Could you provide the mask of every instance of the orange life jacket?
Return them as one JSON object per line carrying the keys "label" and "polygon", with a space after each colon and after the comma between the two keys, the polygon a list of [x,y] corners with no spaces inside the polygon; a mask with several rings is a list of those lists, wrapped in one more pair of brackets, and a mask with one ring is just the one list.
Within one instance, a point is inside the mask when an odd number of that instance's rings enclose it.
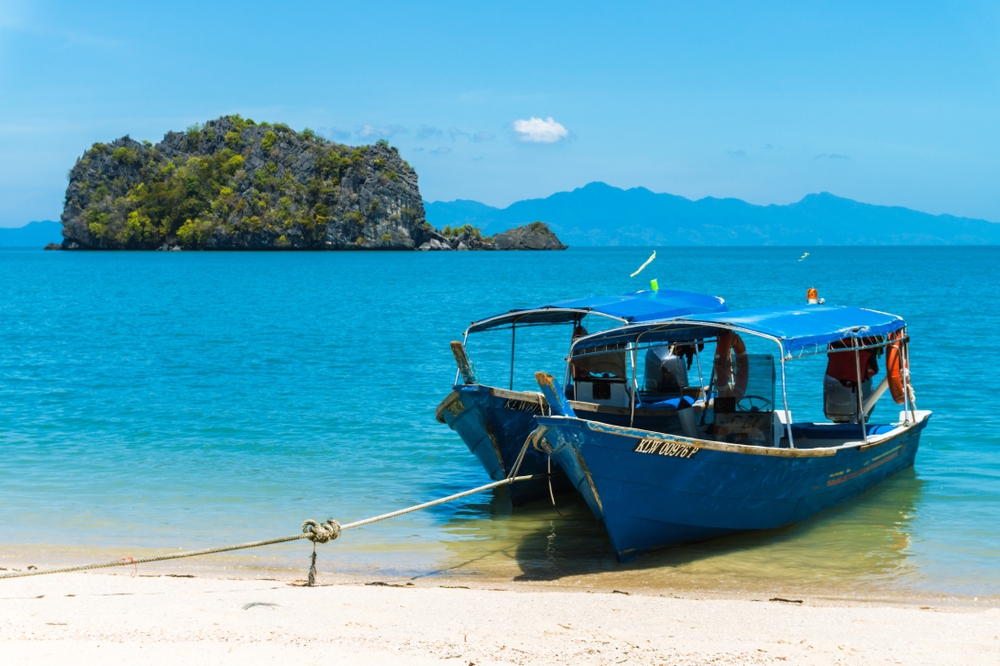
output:
{"label": "orange life jacket", "polygon": [[[876,355],[872,349],[858,350],[856,359],[852,337],[829,344],[828,361],[826,374],[839,381],[846,387],[852,387],[871,379],[879,370]],[[873,344],[875,340],[868,338],[861,338],[859,346]],[[858,367],[859,363],[862,374],[862,380],[858,380]],[[845,349],[848,351],[832,351],[836,349]]]}

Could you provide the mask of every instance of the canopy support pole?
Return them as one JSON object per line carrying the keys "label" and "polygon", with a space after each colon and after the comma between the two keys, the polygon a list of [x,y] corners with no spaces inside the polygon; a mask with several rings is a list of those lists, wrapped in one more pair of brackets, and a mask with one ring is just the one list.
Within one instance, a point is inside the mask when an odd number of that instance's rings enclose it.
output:
{"label": "canopy support pole", "polygon": [[[565,392],[572,381],[574,390],[574,399],[576,396],[575,392],[576,390],[575,379],[573,376],[573,367],[572,363],[573,353],[577,338],[573,337],[573,333],[571,333],[571,342],[568,355],[566,359],[566,363],[563,386]],[[582,318],[572,321],[572,330],[575,334],[577,327],[582,325]]]}
{"label": "canopy support pole", "polygon": [[[908,426],[911,422],[911,403],[909,399],[908,373],[908,369],[906,365],[907,361],[904,350],[906,342],[900,342],[900,371],[902,382],[904,396],[903,411],[903,423]],[[905,328],[902,335],[905,339]]]}
{"label": "canopy support pole", "polygon": [[637,342],[633,342],[631,345],[630,356],[631,361],[632,381],[630,420],[630,427],[632,427],[634,423],[635,405],[637,390],[636,365],[636,356]]}
{"label": "canopy support pole", "polygon": [[909,342],[908,337],[903,344],[903,356],[902,360],[904,364],[902,369],[902,373],[904,384],[904,395],[907,401],[908,399],[913,421],[917,421],[915,397],[910,380],[910,372],[909,353],[908,346]]}
{"label": "canopy support pole", "polygon": [[784,348],[781,342],[778,342],[781,365],[782,390],[783,408],[785,416],[788,420],[785,426],[790,448],[794,449],[795,447],[792,433],[790,412],[788,408],[786,385],[785,360]]}
{"label": "canopy support pole", "polygon": [[509,389],[513,391],[514,371],[515,348],[516,336],[516,321],[512,323],[511,331],[512,330],[511,352],[510,371]]}
{"label": "canopy support pole", "polygon": [[859,421],[862,427],[862,438],[865,443],[868,443],[867,432],[867,427],[863,402],[862,390],[863,384],[861,371],[859,350],[857,344],[857,336],[852,337],[852,344],[854,345],[857,375],[856,376],[856,386],[858,399]]}
{"label": "canopy support pole", "polygon": [[700,361],[700,353],[698,349],[698,342],[696,340],[694,344],[695,355],[697,363],[699,380],[699,392],[705,402],[707,408],[708,396],[705,387],[702,368]]}
{"label": "canopy support pole", "polygon": [[[568,387],[571,382],[572,376],[572,360],[573,347],[571,342],[571,346],[568,357],[566,359],[566,365],[564,375],[563,387]],[[576,389],[575,382],[573,380],[574,390],[574,399]]]}

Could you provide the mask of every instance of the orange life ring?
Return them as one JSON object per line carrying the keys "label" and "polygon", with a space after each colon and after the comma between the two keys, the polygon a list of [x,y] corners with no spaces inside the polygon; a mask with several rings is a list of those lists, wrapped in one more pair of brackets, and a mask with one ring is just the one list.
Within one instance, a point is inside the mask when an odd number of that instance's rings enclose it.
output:
{"label": "orange life ring", "polygon": [[[738,400],[742,398],[745,393],[748,382],[749,363],[744,342],[739,335],[731,331],[726,331],[719,334],[717,338],[717,346],[714,364],[716,383],[720,397],[734,397]],[[736,355],[736,371],[735,384],[731,387],[733,366],[731,356],[734,351]]]}
{"label": "orange life ring", "polygon": [[904,404],[905,400],[905,394],[902,380],[903,360],[900,339],[902,334],[896,333],[890,336],[891,343],[887,345],[886,358],[886,369],[888,386],[893,399],[896,404]]}

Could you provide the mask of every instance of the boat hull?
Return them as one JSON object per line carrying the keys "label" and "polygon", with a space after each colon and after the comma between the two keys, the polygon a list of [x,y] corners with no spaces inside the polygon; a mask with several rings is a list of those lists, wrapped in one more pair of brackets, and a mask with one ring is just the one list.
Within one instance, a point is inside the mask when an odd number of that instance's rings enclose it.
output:
{"label": "boat hull", "polygon": [[[535,417],[541,413],[541,404],[536,400],[525,399],[536,395],[501,391],[480,385],[458,385],[437,409],[438,418],[458,434],[492,479],[501,480],[509,474],[528,437],[536,428]],[[511,501],[516,506],[532,501],[550,497],[549,481],[544,480],[518,482],[509,486]],[[548,456],[529,445],[517,475],[543,475],[549,472]],[[559,494],[572,491],[572,487],[554,460],[551,465],[552,477],[552,492]]]}
{"label": "boat hull", "polygon": [[538,417],[554,461],[558,462],[607,530],[618,558],[627,561],[643,552],[743,531],[775,528],[804,519],[855,496],[902,469],[912,465],[930,412],[919,412],[917,422],[871,439],[868,445],[805,449],[769,448],[711,442],[607,425],[570,417]]}

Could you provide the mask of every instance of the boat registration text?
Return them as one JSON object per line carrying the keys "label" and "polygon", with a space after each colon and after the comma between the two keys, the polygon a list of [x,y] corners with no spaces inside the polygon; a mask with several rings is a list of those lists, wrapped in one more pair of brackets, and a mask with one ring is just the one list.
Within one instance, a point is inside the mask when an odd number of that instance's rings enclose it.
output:
{"label": "boat registration text", "polygon": [[540,412],[541,410],[539,404],[521,400],[513,399],[506,399],[503,408],[517,411],[536,412]]}
{"label": "boat registration text", "polygon": [[652,439],[641,439],[634,448],[634,452],[672,457],[687,458],[693,458],[697,453],[699,449],[696,447],[674,442]]}

